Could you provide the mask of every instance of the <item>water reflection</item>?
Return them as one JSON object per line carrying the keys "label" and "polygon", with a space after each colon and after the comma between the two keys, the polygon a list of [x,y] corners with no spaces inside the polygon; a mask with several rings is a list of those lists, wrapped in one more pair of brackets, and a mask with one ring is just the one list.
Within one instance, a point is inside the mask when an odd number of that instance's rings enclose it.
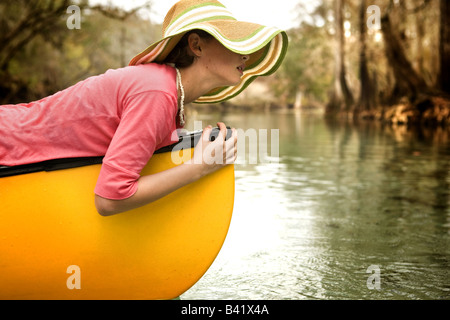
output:
{"label": "water reflection", "polygon": [[[397,130],[375,126],[357,126],[324,121],[321,117],[310,117],[296,113],[283,112],[275,113],[205,115],[200,112],[194,117],[206,125],[219,119],[236,128],[279,129],[279,159],[249,164],[245,154],[236,168],[236,197],[234,214],[228,237],[218,258],[203,279],[184,295],[183,299],[450,299],[450,172],[450,142],[446,131],[409,131],[404,128]],[[368,290],[366,269],[372,265],[380,266],[381,273],[381,290]]]}

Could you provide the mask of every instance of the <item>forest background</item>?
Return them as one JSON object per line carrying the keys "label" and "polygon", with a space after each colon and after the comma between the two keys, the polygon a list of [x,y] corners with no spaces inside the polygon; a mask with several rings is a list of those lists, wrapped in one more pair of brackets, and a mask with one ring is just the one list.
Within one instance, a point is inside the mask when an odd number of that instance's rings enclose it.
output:
{"label": "forest background", "polygon": [[[288,30],[290,45],[285,62],[275,75],[257,80],[247,94],[228,103],[241,108],[293,108],[322,111],[327,116],[355,120],[367,119],[400,124],[424,123],[434,125],[450,125],[450,1],[446,0],[316,0],[312,9],[300,0],[297,7],[299,17],[297,26]],[[0,6],[0,104],[20,103],[36,100],[54,93],[90,76],[101,74],[109,69],[126,66],[133,56],[160,38],[161,26],[142,15],[143,10],[151,10],[152,2],[128,11],[113,6],[93,5],[86,0],[77,1],[59,0],[1,0]],[[74,12],[67,9],[74,4],[80,9],[81,20],[79,28],[70,25]]]}

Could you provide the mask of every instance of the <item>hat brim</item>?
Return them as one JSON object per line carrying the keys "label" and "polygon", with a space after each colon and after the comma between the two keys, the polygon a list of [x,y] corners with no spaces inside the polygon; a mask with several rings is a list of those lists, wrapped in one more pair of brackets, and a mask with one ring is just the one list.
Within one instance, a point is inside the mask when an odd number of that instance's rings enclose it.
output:
{"label": "hat brim", "polygon": [[228,86],[217,88],[202,96],[195,101],[195,103],[215,103],[228,100],[242,92],[256,77],[260,76],[269,75],[277,70],[284,58],[287,50],[288,42],[287,34],[283,31],[273,27],[266,27],[258,24],[228,19],[220,20],[200,22],[196,22],[176,31],[176,33],[164,38],[150,46],[131,60],[129,65],[136,65],[154,62],[161,63],[186,33],[192,30],[200,29],[210,34],[224,46],[228,49],[234,52],[245,55],[249,55],[246,68],[239,84],[235,86]]}

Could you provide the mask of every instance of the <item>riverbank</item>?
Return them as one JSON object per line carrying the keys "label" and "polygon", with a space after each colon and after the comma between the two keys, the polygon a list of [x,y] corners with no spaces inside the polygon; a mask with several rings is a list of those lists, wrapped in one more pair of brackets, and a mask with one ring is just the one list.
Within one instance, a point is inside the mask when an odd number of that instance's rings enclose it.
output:
{"label": "riverbank", "polygon": [[450,127],[450,101],[448,98],[440,97],[427,97],[412,103],[405,99],[394,105],[388,106],[383,106],[374,110],[364,111],[353,114],[341,114],[336,117],[344,117],[359,121],[375,120],[385,124],[398,125],[415,125],[438,126]]}
{"label": "riverbank", "polygon": [[291,105],[276,103],[271,98],[266,101],[242,100],[233,100],[216,104],[206,105],[193,104],[189,109],[196,111],[207,110],[214,112],[253,112],[285,110],[297,110],[303,113],[323,114],[328,119],[335,119],[340,121],[361,122],[359,123],[372,122],[376,122],[384,125],[403,126],[420,126],[435,127],[437,126],[450,129],[450,98],[437,96],[419,99],[414,104],[406,99],[400,100],[397,104],[391,105],[383,105],[373,110],[358,112],[342,112],[335,114],[326,114],[325,107],[317,104],[304,105],[300,108],[296,109]]}

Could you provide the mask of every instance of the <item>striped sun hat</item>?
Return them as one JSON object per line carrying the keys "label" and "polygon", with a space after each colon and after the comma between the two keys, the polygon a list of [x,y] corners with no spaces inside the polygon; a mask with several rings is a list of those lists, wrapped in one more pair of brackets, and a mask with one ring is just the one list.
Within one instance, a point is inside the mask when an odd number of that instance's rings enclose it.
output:
{"label": "striped sun hat", "polygon": [[218,1],[212,0],[181,0],[170,9],[165,18],[163,25],[163,38],[150,46],[131,60],[130,65],[135,65],[153,62],[162,62],[181,39],[189,31],[198,29],[208,32],[223,45],[230,50],[237,53],[250,56],[247,66],[239,84],[235,86],[229,86],[217,88],[197,99],[195,103],[213,103],[227,100],[239,94],[258,76],[264,76],[272,74],[277,70],[285,56],[288,44],[288,38],[286,32],[274,27],[268,27],[253,23],[238,21],[225,6]]}

